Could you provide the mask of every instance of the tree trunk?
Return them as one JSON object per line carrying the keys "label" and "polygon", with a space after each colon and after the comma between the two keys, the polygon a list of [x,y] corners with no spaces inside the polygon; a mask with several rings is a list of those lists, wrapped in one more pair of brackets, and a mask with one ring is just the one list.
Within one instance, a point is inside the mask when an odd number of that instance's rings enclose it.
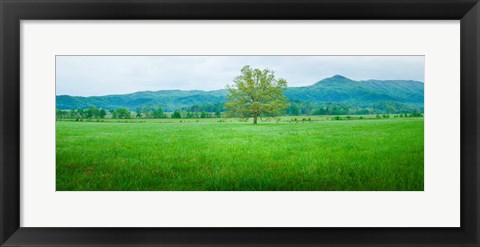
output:
{"label": "tree trunk", "polygon": [[253,124],[257,124],[257,116],[254,116],[253,119]]}

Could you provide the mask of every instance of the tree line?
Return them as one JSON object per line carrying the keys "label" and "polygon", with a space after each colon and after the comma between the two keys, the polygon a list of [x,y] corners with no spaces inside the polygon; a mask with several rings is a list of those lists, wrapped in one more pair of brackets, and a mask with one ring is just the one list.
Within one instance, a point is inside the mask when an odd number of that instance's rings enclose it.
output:
{"label": "tree line", "polygon": [[[210,118],[235,117],[236,115],[221,108],[213,105],[197,105],[189,107],[185,107],[179,110],[169,113],[164,112],[162,107],[154,107],[142,108],[138,108],[134,111],[124,108],[119,108],[107,110],[93,106],[84,109],[56,110],[56,117],[60,119],[70,118],[71,119],[102,119],[107,118],[120,119],[141,118],[148,119],[171,118],[175,118],[179,119],[184,118],[188,119],[205,118]],[[385,114],[409,114],[413,116],[420,116],[421,111],[416,108],[390,108],[386,111],[375,108],[354,106],[348,104],[336,103],[331,103],[317,104],[301,102],[290,102],[289,107],[283,112],[281,112],[277,115],[296,116],[334,115],[354,115]],[[275,114],[262,113],[258,117],[273,117]]]}
{"label": "tree line", "polygon": [[[137,108],[134,112],[126,108],[119,108],[107,110],[93,106],[84,109],[56,110],[56,118],[61,119],[102,119],[106,118],[119,119],[127,119],[136,118],[149,119],[172,118],[178,119],[223,118],[235,117],[238,116],[219,107],[217,103],[214,105],[197,105],[189,107],[185,107],[179,110],[169,113],[164,112],[162,107]],[[329,103],[317,104],[301,102],[290,102],[289,106],[284,111],[277,114],[261,113],[258,117],[272,117],[276,115],[297,116],[334,115],[354,115],[385,114],[402,114],[414,116],[421,116],[421,111],[416,108],[390,108],[386,111],[375,108],[354,106],[348,104],[336,103]]]}
{"label": "tree line", "polygon": [[300,102],[290,102],[290,104],[286,111],[286,115],[292,116],[309,115],[358,115],[381,114],[397,114],[404,113],[423,112],[423,108],[408,105],[395,102],[382,102],[374,103],[370,104],[358,105],[347,103],[322,103]]}
{"label": "tree line", "polygon": [[104,109],[100,109],[94,106],[91,106],[86,109],[79,108],[79,109],[62,110],[58,109],[56,111],[56,117],[59,118],[96,118],[98,119],[103,118],[107,115],[107,111]]}
{"label": "tree line", "polygon": [[105,118],[120,119],[143,118],[148,119],[171,118],[177,119],[186,118],[222,118],[222,112],[218,109],[213,112],[209,112],[203,111],[199,112],[197,111],[193,111],[177,110],[169,114],[163,111],[162,107],[154,108],[149,107],[149,111],[142,108],[138,108],[133,112],[126,108],[119,108],[106,110],[104,109],[100,109],[94,106],[90,106],[86,109],[81,108],[77,109],[66,110],[56,109],[56,118],[59,119],[103,119]]}

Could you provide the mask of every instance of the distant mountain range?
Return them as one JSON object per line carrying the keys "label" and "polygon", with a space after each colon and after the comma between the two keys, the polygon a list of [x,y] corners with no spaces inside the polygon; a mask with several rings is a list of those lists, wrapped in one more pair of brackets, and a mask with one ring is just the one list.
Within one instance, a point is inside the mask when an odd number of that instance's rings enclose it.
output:
{"label": "distant mountain range", "polygon": [[[303,87],[290,87],[285,90],[285,94],[291,102],[319,103],[338,103],[356,105],[370,105],[385,102],[392,102],[407,106],[411,106],[423,109],[424,101],[424,85],[422,82],[409,80],[377,80],[355,81],[340,75],[336,75],[317,82],[312,85]],[[227,91],[223,89],[221,90],[208,91],[192,90],[176,90],[142,91],[129,94],[83,97],[78,96],[60,95],[56,96],[56,108],[64,110],[71,109],[86,108],[92,105],[99,108],[110,109],[124,107],[133,111],[138,107],[148,106],[161,107],[166,111],[171,111],[196,105],[223,104],[226,100]]]}

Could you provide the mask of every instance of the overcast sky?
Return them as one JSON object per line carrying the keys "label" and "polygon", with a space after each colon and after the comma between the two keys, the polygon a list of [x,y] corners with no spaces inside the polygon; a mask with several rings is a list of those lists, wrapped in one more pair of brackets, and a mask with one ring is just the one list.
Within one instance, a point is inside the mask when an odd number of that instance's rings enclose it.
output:
{"label": "overcast sky", "polygon": [[411,80],[424,81],[424,56],[56,56],[56,95],[93,96],[116,94],[123,94],[148,90],[152,91],[169,89],[196,90],[209,90],[224,89],[240,71],[244,65],[249,65],[255,68],[269,68],[275,71],[276,76],[286,79],[289,87],[307,86],[325,78],[335,75],[341,75],[356,80],[378,79],[383,80]]}

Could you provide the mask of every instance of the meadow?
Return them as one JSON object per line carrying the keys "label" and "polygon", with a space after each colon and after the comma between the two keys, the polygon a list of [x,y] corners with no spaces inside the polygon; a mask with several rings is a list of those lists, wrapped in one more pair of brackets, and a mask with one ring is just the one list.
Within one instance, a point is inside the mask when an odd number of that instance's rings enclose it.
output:
{"label": "meadow", "polygon": [[110,119],[79,121],[64,119],[56,122],[56,191],[424,191],[424,118],[395,118],[377,119],[373,116],[354,117],[348,120],[332,120],[331,116],[316,117],[282,117],[254,125],[234,119]]}

